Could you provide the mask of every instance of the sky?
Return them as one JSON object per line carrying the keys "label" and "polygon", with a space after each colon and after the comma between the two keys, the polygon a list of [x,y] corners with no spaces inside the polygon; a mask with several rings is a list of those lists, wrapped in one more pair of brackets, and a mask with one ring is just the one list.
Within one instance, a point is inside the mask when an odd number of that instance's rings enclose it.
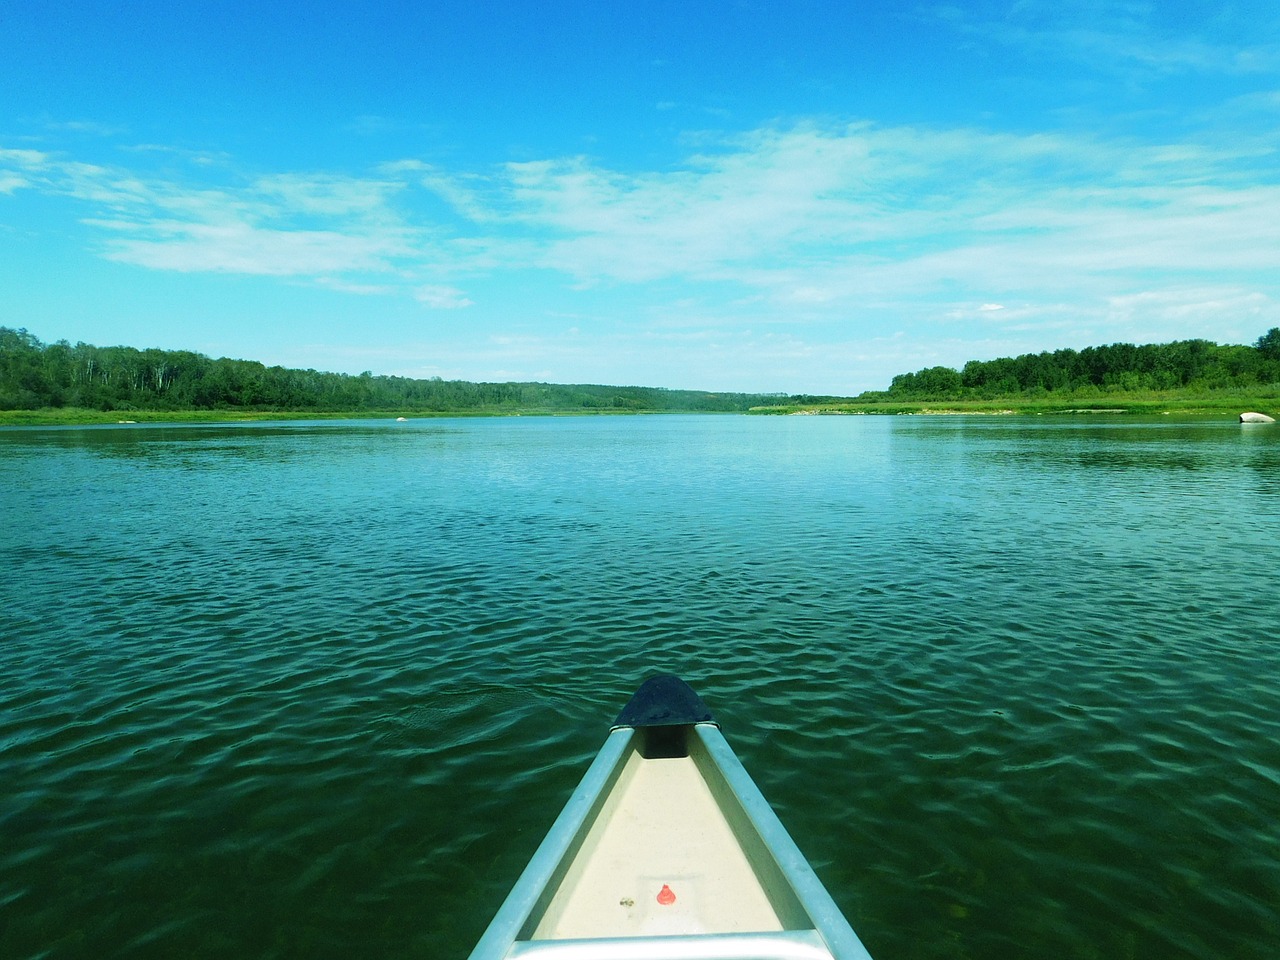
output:
{"label": "sky", "polygon": [[418,0],[408,3],[13,0],[0,8],[0,325],[27,329],[42,340],[181,349],[302,368],[409,376],[844,395],[885,388],[898,372],[1068,347],[1195,338],[1250,344],[1280,320],[1280,7],[1274,0],[955,0],[937,3],[902,0]]}

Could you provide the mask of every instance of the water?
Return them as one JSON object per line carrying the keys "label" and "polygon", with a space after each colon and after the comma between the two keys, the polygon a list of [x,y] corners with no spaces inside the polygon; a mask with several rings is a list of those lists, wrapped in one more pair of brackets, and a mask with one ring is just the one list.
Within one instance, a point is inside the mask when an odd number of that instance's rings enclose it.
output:
{"label": "water", "polygon": [[469,951],[604,737],[606,724],[645,676],[667,670],[689,678],[876,958],[1267,958],[1280,945],[1280,430],[1218,422],[996,418],[658,417],[0,430],[0,958],[458,957]]}

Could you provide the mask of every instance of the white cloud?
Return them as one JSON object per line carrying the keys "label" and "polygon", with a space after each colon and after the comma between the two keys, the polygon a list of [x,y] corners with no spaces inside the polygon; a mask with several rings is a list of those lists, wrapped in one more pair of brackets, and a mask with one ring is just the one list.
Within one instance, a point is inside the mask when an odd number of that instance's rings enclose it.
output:
{"label": "white cloud", "polygon": [[90,120],[72,120],[68,121],[47,121],[44,125],[47,130],[91,135],[104,138],[113,137],[125,132],[127,128]]}
{"label": "white cloud", "polygon": [[10,164],[29,169],[37,169],[46,166],[50,160],[49,154],[39,151],[27,149],[10,149],[0,148],[0,164]]}
{"label": "white cloud", "polygon": [[1254,290],[1232,287],[1206,287],[1187,286],[1138,291],[1110,298],[1107,302],[1108,319],[1119,324],[1134,324],[1143,329],[1154,319],[1167,331],[1167,339],[1175,339],[1203,337],[1226,317],[1232,317],[1237,331],[1242,327],[1262,329],[1280,315],[1280,302]]}
{"label": "white cloud", "polygon": [[429,308],[446,310],[466,308],[474,305],[473,301],[467,298],[463,291],[451,286],[433,285],[425,285],[417,288],[414,293],[415,298],[421,303]]}
{"label": "white cloud", "polygon": [[[0,151],[0,195],[28,188],[78,203],[106,258],[156,270],[277,276],[363,297],[400,296],[434,310],[474,309],[473,318],[511,297],[533,270],[540,297],[519,300],[530,319],[569,311],[584,317],[579,326],[709,334],[708,354],[736,364],[753,349],[781,363],[832,342],[850,343],[891,332],[967,328],[970,343],[1028,343],[1037,328],[1064,345],[1121,331],[1136,340],[1166,339],[1169,330],[1241,330],[1272,321],[1280,298],[1280,188],[1270,157],[1248,148],[1192,142],[1135,143],[1092,136],[994,134],[979,130],[807,123],[702,140],[682,162],[663,169],[621,170],[580,155],[453,171],[409,158],[381,164],[365,174],[283,171],[238,179],[231,163],[191,181],[26,150]],[[734,330],[737,354],[715,338]],[[785,328],[796,341],[784,349],[776,339]],[[556,356],[578,356],[559,340]]]}
{"label": "white cloud", "polygon": [[277,212],[292,216],[346,217],[378,221],[395,219],[388,204],[390,196],[403,188],[403,183],[392,180],[372,180],[341,176],[289,173],[260,178],[253,185],[253,194],[279,204]]}
{"label": "white cloud", "polygon": [[931,11],[939,22],[946,23],[973,42],[994,44],[1036,59],[1067,59],[1103,73],[1142,79],[1180,74],[1266,74],[1280,68],[1280,45],[1275,37],[1280,26],[1274,5],[1265,0],[1224,5],[1202,5],[1146,3],[1116,3],[1111,0],[1080,0],[1065,5],[1057,0],[1021,0],[996,17],[956,6],[939,7]]}
{"label": "white cloud", "polygon": [[324,288],[340,292],[362,296],[387,296],[396,294],[396,288],[389,284],[382,284],[350,282],[335,278],[322,276],[315,279],[316,284]]}
{"label": "white cloud", "polygon": [[48,155],[39,151],[24,149],[8,149],[0,148],[0,194],[10,195],[23,188],[35,188],[39,186],[42,171],[48,162]]}
{"label": "white cloud", "polygon": [[[1259,271],[1275,269],[1280,248],[1280,186],[1240,179],[1241,155],[1196,144],[1143,146],[1039,135],[1022,137],[967,131],[861,126],[757,130],[705,148],[674,169],[623,173],[580,157],[510,164],[486,176],[465,170],[452,175],[414,160],[383,164],[375,176],[281,173],[221,186],[184,184],[28,151],[0,152],[7,190],[30,184],[37,170],[45,191],[75,198],[101,211],[84,221],[109,231],[108,256],[158,268],[347,277],[367,271],[403,274],[415,290],[414,272],[481,274],[532,266],[565,274],[581,284],[679,279],[701,283],[732,283],[784,302],[816,304],[909,294],[944,282],[987,286],[994,292],[1087,283],[1125,271]],[[416,208],[413,191],[421,187],[447,199],[464,220],[438,223]]]}
{"label": "white cloud", "polygon": [[174,220],[156,220],[143,224],[133,221],[86,220],[91,225],[128,235],[106,241],[106,259],[154,269],[187,272],[222,272],[252,275],[300,276],[337,274],[384,270],[388,261],[409,251],[407,244],[393,233],[366,235],[336,231],[296,230],[262,228],[241,222],[219,223],[196,223]]}
{"label": "white cloud", "polygon": [[1150,283],[1153,277],[1228,273],[1269,285],[1280,266],[1280,189],[1268,184],[1237,185],[1239,156],[1206,148],[1141,147],[1067,138],[861,127],[832,130],[766,131],[735,142],[720,155],[703,154],[674,172],[625,175],[580,160],[519,165],[510,171],[512,204],[527,228],[539,234],[541,263],[587,282],[677,279],[754,288],[777,303],[845,309],[926,303],[956,287],[1044,301],[1045,296],[1087,302]]}

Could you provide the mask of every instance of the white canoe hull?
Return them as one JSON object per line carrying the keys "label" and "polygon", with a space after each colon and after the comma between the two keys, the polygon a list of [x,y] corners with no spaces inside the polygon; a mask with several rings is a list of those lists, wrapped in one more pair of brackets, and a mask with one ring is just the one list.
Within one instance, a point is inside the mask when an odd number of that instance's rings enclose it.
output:
{"label": "white canoe hull", "polygon": [[756,958],[790,960],[870,960],[869,955],[708,715],[703,722],[616,727],[472,954],[471,960],[526,957],[541,960],[726,960]]}

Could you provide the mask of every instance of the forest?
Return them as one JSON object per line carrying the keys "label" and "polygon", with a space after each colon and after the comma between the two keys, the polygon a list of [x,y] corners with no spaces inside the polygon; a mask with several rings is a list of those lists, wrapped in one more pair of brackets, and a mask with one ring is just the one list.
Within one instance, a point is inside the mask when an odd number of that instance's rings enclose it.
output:
{"label": "forest", "polygon": [[[0,410],[21,411],[68,408],[104,411],[232,411],[326,413],[389,412],[410,413],[731,412],[819,403],[837,398],[678,390],[650,387],[419,379],[363,373],[356,375],[268,366],[256,361],[210,357],[195,352],[58,342],[46,344],[24,329],[0,328]],[[887,390],[865,392],[854,400],[871,404],[887,401],[949,401],[1107,396],[1147,391],[1280,390],[1280,328],[1272,328],[1252,345],[1221,345],[1202,339],[1143,345],[1123,343],[968,362],[960,370],[939,365],[895,376]]]}
{"label": "forest", "polygon": [[859,400],[951,400],[1048,397],[1055,394],[1090,396],[1147,391],[1203,391],[1225,389],[1250,389],[1280,385],[1280,328],[1272,328],[1252,345],[1219,345],[1201,338],[1146,345],[1119,343],[1076,350],[1066,349],[985,361],[971,360],[959,370],[941,365],[895,376],[887,391],[860,395]]}
{"label": "forest", "polygon": [[563,385],[540,383],[488,383],[375,375],[370,372],[354,375],[268,366],[256,361],[210,357],[195,352],[58,342],[45,344],[24,329],[0,328],[0,410],[75,408],[108,411],[144,411],[224,410],[345,412],[382,411],[430,413],[575,412],[738,412],[784,399],[778,395],[707,392],[631,386]]}

